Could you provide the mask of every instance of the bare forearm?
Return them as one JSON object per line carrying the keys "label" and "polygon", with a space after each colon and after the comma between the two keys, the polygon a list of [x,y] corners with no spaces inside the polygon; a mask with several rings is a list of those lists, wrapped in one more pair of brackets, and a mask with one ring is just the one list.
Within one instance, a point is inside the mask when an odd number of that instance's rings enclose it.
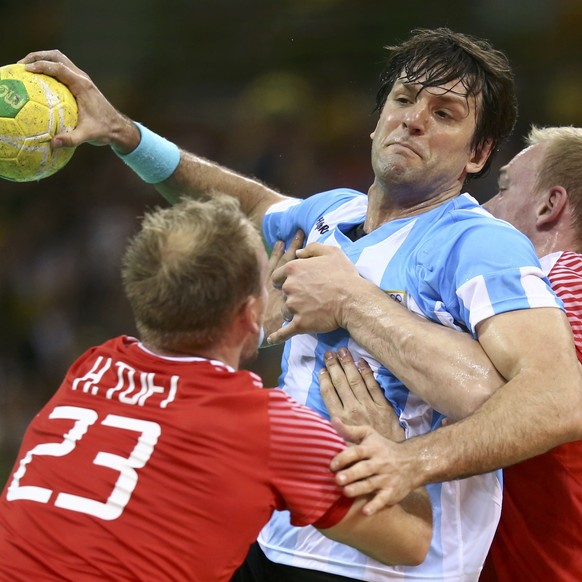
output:
{"label": "bare forearm", "polygon": [[173,203],[183,196],[193,197],[210,194],[215,190],[234,197],[240,201],[242,210],[260,226],[263,216],[269,206],[286,198],[257,180],[244,176],[201,157],[182,151],[180,163],[175,172],[165,181],[155,185],[156,189],[168,200]]}
{"label": "bare forearm", "polygon": [[[155,188],[171,203],[175,203],[183,196],[193,197],[210,195],[216,191],[232,196],[238,199],[244,212],[260,227],[263,216],[269,206],[285,198],[285,197],[257,180],[239,174],[234,171],[201,157],[181,150],[179,166],[165,181],[155,184]],[[126,154],[134,150],[140,144],[140,131],[132,121],[123,115],[119,115],[109,130],[110,145],[119,153]]]}
{"label": "bare forearm", "polygon": [[554,307],[506,312],[486,319],[478,325],[479,342],[496,367],[509,381],[501,387],[471,416],[427,434],[396,443],[383,439],[364,427],[349,428],[352,434],[342,434],[344,427],[339,423],[335,429],[355,444],[338,454],[330,465],[346,495],[352,497],[377,492],[365,508],[371,513],[401,500],[411,491],[424,484],[462,478],[507,466],[536,455],[565,442],[582,439],[582,375],[572,340],[572,333],[565,315]]}
{"label": "bare forearm", "polygon": [[354,339],[395,374],[410,390],[452,419],[463,418],[478,408],[504,381],[483,351],[479,344],[468,335],[428,321],[410,312],[372,284],[362,279],[359,283],[357,292],[351,292],[344,304],[344,324]]}
{"label": "bare forearm", "polygon": [[411,454],[421,456],[420,470],[424,475],[422,482],[444,480],[484,472],[514,463],[539,454],[562,443],[582,438],[582,378],[572,339],[572,333],[565,315],[560,310],[547,308],[507,312],[488,319],[478,326],[479,342],[503,375],[510,379],[470,417],[460,422],[410,442]]}
{"label": "bare forearm", "polygon": [[419,489],[410,493],[400,504],[386,508],[372,516],[363,515],[362,508],[366,500],[362,498],[356,501],[340,524],[332,528],[320,531],[330,538],[353,546],[375,559],[387,564],[410,565],[417,565],[423,561],[429,548],[432,535],[432,511],[429,497],[424,489]]}
{"label": "bare forearm", "polygon": [[572,381],[572,377],[552,373],[540,378],[539,374],[524,372],[502,387],[471,416],[459,422],[420,437],[410,439],[401,445],[407,450],[406,457],[417,460],[417,483],[439,482],[486,472],[515,463],[542,453],[565,442],[582,438],[582,399],[577,388],[580,384]]}

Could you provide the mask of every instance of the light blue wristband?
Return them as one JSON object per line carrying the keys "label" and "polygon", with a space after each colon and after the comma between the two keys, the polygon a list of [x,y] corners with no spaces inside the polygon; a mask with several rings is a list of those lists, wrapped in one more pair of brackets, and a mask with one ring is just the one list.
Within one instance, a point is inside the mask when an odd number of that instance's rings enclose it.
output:
{"label": "light blue wristband", "polygon": [[148,129],[139,123],[134,122],[140,131],[141,137],[139,144],[133,151],[127,154],[122,154],[112,147],[117,156],[145,182],[151,184],[156,184],[164,181],[173,174],[180,162],[180,151],[178,146]]}

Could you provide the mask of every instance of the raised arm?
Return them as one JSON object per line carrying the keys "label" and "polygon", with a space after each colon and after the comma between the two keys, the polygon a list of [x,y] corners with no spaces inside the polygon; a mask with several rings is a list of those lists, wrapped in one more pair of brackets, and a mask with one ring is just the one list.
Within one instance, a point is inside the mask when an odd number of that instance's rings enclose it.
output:
{"label": "raised arm", "polygon": [[185,195],[194,197],[200,193],[207,194],[216,190],[238,198],[242,209],[260,229],[263,217],[270,206],[287,198],[256,179],[244,176],[234,171],[181,149],[180,163],[172,175],[163,182],[155,184],[156,189],[168,200],[172,203],[176,202],[180,197]]}
{"label": "raised arm", "polygon": [[353,339],[387,367],[412,391],[452,420],[463,418],[478,408],[504,381],[479,344],[466,334],[433,323],[411,312],[374,285],[360,276],[354,266],[338,248],[314,243],[296,253],[301,260],[289,262],[274,272],[273,280],[287,296],[286,309],[292,321],[269,337],[269,341],[276,343],[298,333],[309,332],[326,332],[341,327],[347,329]]}
{"label": "raised arm", "polygon": [[239,199],[242,209],[260,227],[264,213],[273,204],[287,198],[281,194],[257,180],[242,175],[196,155],[186,152],[123,115],[106,99],[88,75],[58,50],[32,52],[19,62],[26,65],[28,70],[53,76],[68,86],[77,101],[79,112],[78,125],[73,131],[55,136],[52,141],[53,147],[76,147],[84,143],[101,146],[108,145],[145,181],[154,185],[163,196],[173,203],[183,196],[207,195],[217,190]]}

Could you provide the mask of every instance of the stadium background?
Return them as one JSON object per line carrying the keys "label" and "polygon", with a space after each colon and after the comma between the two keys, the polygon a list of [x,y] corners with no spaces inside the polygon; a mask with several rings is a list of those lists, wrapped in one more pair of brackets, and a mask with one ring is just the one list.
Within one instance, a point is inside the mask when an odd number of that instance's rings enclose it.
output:
{"label": "stadium background", "polygon": [[[316,191],[341,185],[364,189],[370,184],[369,135],[375,124],[373,105],[383,58],[382,46],[404,40],[412,28],[444,26],[487,38],[509,55],[517,77],[520,114],[514,138],[502,149],[488,177],[470,184],[469,190],[483,201],[495,192],[497,168],[519,150],[530,123],[582,125],[582,2],[578,0],[462,0],[399,2],[384,0],[111,0],[0,1],[2,20],[1,65],[14,62],[32,50],[59,48],[92,77],[106,96],[122,111],[192,151],[258,177],[286,193],[304,197]],[[84,349],[113,335],[134,332],[129,310],[119,286],[119,259],[127,237],[134,232],[144,208],[164,203],[151,187],[141,183],[109,150],[83,145],[61,173],[37,183],[15,184],[0,180],[0,484],[4,483],[26,424],[57,387],[66,368]],[[264,376],[267,385],[274,385],[278,372],[278,350],[263,350],[253,368]]]}

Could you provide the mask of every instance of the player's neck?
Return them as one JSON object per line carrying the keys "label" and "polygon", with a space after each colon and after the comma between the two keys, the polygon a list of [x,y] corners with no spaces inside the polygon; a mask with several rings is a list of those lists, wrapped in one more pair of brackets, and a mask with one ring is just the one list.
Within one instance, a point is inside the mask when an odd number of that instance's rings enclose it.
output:
{"label": "player's neck", "polygon": [[163,357],[178,358],[191,358],[195,357],[200,358],[219,361],[234,369],[238,369],[240,362],[240,350],[229,349],[222,346],[213,346],[209,348],[185,349],[168,349],[142,341],[143,345],[150,351],[155,354]]}
{"label": "player's neck", "polygon": [[368,195],[369,200],[364,229],[366,233],[371,232],[385,223],[393,220],[411,217],[428,212],[459,195],[460,191],[456,185],[439,194],[432,196],[421,193],[415,196],[409,188],[405,195],[398,196],[391,187],[389,194],[377,181],[370,187]]}
{"label": "player's neck", "polygon": [[560,251],[571,251],[579,253],[582,252],[582,245],[572,224],[564,220],[562,224],[558,223],[551,228],[547,229],[537,229],[530,233],[526,233],[529,237],[535,248],[537,256],[540,258],[549,254]]}

